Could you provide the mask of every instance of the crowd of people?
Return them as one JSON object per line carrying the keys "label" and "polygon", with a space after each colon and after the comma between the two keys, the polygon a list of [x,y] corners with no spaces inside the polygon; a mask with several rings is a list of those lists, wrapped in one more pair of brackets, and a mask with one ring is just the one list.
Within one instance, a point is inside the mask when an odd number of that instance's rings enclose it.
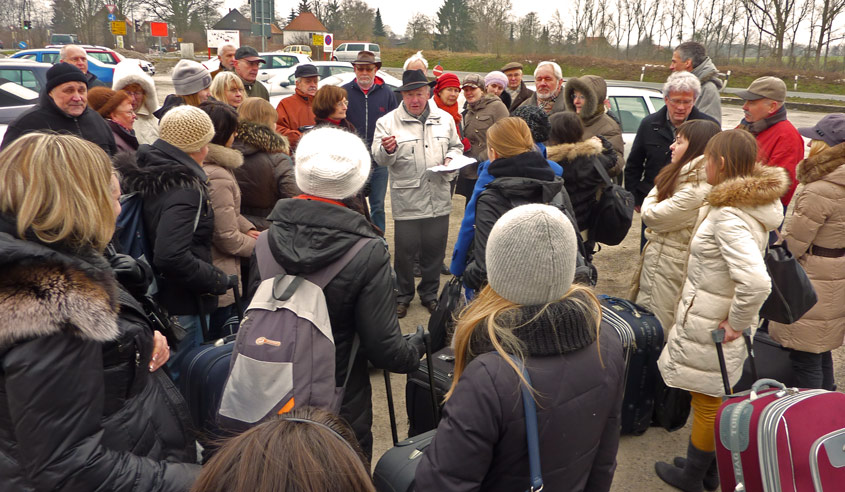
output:
{"label": "crowd of people", "polygon": [[[404,374],[417,370],[426,347],[421,333],[403,336],[399,325],[415,296],[429,312],[436,312],[442,273],[459,276],[471,302],[459,312],[451,341],[456,366],[437,433],[416,470],[416,490],[522,490],[528,482],[529,462],[520,384],[537,400],[543,479],[548,490],[609,491],[616,465],[626,368],[620,339],[601,325],[601,307],[591,287],[575,282],[576,265],[596,252],[594,211],[605,185],[600,170],[623,181],[642,217],[642,256],[628,298],[656,314],[667,338],[657,366],[666,385],[691,392],[693,423],[686,456],[654,464],[658,477],[682,491],[716,489],[714,422],[724,391],[711,330],[722,329],[728,379],[737,383],[747,354],[740,333],[761,326],[788,350],[799,387],[835,389],[831,351],[843,344],[845,307],[839,298],[845,279],[845,114],[828,114],[813,127],[797,129],[787,119],[785,82],[762,76],[740,93],[745,116],[738,128],[722,131],[718,72],[700,44],[687,41],[673,52],[661,110],[643,119],[626,160],[618,117],[608,109],[606,82],[591,75],[565,80],[560,64],[543,60],[534,68],[535,92],[524,85],[522,64],[513,62],[485,75],[428,77],[428,63],[420,52],[406,60],[401,86],[392,91],[376,73],[382,64],[374,53],[362,51],[353,63],[355,79],[343,86],[319,86],[317,68],[306,62],[295,69],[295,92],[274,107],[256,73],[263,60],[251,46],[219,48],[220,69],[212,73],[196,61],[182,60],[172,69],[173,90],[160,105],[153,80],[131,62],[118,64],[111,89],[92,79],[80,47],[65,46],[35,106],[9,125],[0,150],[0,477],[11,490],[93,490],[230,491],[297,490],[374,491],[370,473],[373,410],[369,366]],[[256,242],[264,234],[274,261],[289,275],[310,275],[337,261],[362,238],[371,239],[323,289],[334,341],[337,381],[347,381],[338,414],[299,405],[226,441],[205,465],[197,464],[196,434],[177,388],[190,350],[219,336],[238,313],[237,292],[249,299],[261,283],[255,263]],[[782,239],[800,261],[818,293],[818,304],[792,326],[757,319],[771,286],[763,255],[768,245]],[[116,224],[129,196],[140,200],[147,255],[133,258],[116,238]],[[444,264],[454,193],[465,196],[465,210],[448,269]],[[150,319],[149,301],[174,318],[185,332],[176,340]],[[394,243],[387,246],[385,200],[389,188]],[[787,205],[794,199],[794,213],[784,221]],[[806,160],[802,135],[811,140]]]}

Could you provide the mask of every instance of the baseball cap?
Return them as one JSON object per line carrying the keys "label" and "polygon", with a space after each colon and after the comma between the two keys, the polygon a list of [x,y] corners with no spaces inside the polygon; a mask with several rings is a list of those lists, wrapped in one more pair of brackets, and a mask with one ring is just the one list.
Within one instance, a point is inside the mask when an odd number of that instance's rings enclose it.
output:
{"label": "baseball cap", "polygon": [[253,48],[249,46],[242,46],[236,50],[235,57],[236,60],[246,59],[248,61],[259,61],[265,64],[265,60],[259,56],[258,52]]}
{"label": "baseball cap", "polygon": [[753,81],[747,90],[741,90],[736,93],[739,97],[745,100],[756,100],[764,98],[771,99],[780,102],[784,102],[786,95],[786,84],[779,78],[771,76],[764,76]]}

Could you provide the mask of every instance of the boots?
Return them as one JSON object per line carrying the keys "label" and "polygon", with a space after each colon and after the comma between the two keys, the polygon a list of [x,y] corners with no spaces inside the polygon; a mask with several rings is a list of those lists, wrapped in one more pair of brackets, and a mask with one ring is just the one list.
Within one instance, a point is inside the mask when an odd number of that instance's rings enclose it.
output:
{"label": "boots", "polygon": [[686,463],[684,468],[680,468],[672,464],[661,462],[655,463],[655,469],[658,476],[665,482],[685,492],[703,492],[703,481],[704,477],[715,458],[715,452],[706,452],[698,449],[690,442],[688,446]]}
{"label": "boots", "polygon": [[[718,473],[716,460],[714,459],[711,464],[706,473],[703,480],[704,489],[711,492],[717,490],[720,485],[720,481]],[[683,457],[675,457],[673,462],[676,467],[684,469],[687,459]]]}

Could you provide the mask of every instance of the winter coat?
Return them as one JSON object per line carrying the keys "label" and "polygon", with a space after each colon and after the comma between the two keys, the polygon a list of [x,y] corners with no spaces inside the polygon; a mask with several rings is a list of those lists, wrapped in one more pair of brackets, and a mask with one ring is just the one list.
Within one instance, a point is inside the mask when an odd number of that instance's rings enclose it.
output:
{"label": "winter coat", "polygon": [[[561,111],[565,111],[566,107],[563,95],[563,91],[562,88],[554,102],[551,110],[548,114],[550,115]],[[527,99],[522,102],[519,106],[538,106],[537,97],[537,93],[532,91],[532,95]]]}
{"label": "winter coat", "polygon": [[[370,431],[372,419],[371,385],[367,365],[368,359],[375,367],[399,373],[413,372],[419,365],[419,354],[402,336],[396,313],[396,306],[389,254],[381,240],[369,241],[351,261],[324,289],[336,350],[337,385],[341,386],[345,377],[354,336],[359,335],[360,348],[345,391],[340,415],[350,423],[364,449],[371,454],[372,438]],[[285,199],[279,201],[270,215],[269,244],[274,258],[290,275],[307,274],[324,268],[338,259],[362,237],[377,238],[376,232],[361,214],[339,205],[304,199]],[[257,268],[251,268],[249,292],[254,292],[258,285]]]}
{"label": "winter coat", "polygon": [[512,113],[516,109],[523,104],[523,102],[530,98],[534,95],[534,91],[527,87],[526,87],[524,81],[520,83],[520,87],[519,91],[512,101],[509,107],[509,111]]}
{"label": "winter coat", "polygon": [[118,152],[134,152],[138,150],[139,143],[133,131],[128,131],[115,121],[107,119],[106,122],[112,132]]}
{"label": "winter coat", "polygon": [[267,88],[261,81],[257,80],[249,82],[240,77],[245,89],[246,97],[259,97],[264,99],[269,102],[269,92]]}
{"label": "winter coat", "polygon": [[151,374],[147,366],[152,354],[152,333],[136,303],[124,292],[119,290],[109,266],[101,255],[90,250],[74,252],[58,244],[49,245],[17,239],[11,221],[1,220],[0,231],[0,457],[0,482],[7,491],[80,491],[84,490],[159,491],[187,491],[199,472],[199,466],[183,463],[192,461],[196,450],[186,437],[184,401],[161,370]]}
{"label": "winter coat", "polygon": [[639,271],[629,298],[653,312],[661,323],[666,339],[673,324],[680,294],[684,281],[690,243],[699,212],[711,188],[706,179],[705,166],[706,160],[702,155],[685,164],[681,169],[674,193],[663,201],[657,202],[657,187],[653,188],[644,201],[641,210],[643,223],[647,226],[645,234],[648,241],[643,249]]}
{"label": "winter coat", "polygon": [[579,229],[583,231],[589,230],[592,211],[597,202],[597,191],[604,188],[604,181],[596,169],[594,163],[598,162],[604,169],[608,171],[616,165],[616,154],[609,141],[599,136],[600,142],[591,138],[574,144],[560,144],[547,147],[547,154],[549,158],[560,164],[563,169],[564,184],[572,202]]}
{"label": "winter coat", "polygon": [[380,77],[375,77],[374,85],[365,94],[355,79],[341,87],[347,91],[348,106],[347,111],[347,119],[357,128],[359,136],[364,140],[368,148],[372,147],[373,137],[378,119],[397,108],[398,104],[395,95]]}
{"label": "winter coat", "polygon": [[486,259],[486,244],[491,230],[498,219],[513,207],[528,203],[550,203],[563,187],[563,181],[557,178],[544,158],[536,152],[529,152],[508,158],[500,158],[490,163],[488,171],[494,178],[479,195],[475,207],[475,233],[473,241],[473,258],[467,265],[463,275],[464,285],[478,291],[487,282]]}
{"label": "winter coat", "polygon": [[[783,213],[779,198],[788,186],[788,177],[782,169],[760,166],[751,176],[729,179],[713,187],[707,198],[709,206],[702,209],[699,215],[700,223],[691,241],[687,272],[672,328],[658,362],[659,369],[667,385],[716,397],[725,395],[717,355],[711,334],[726,319],[735,331],[755,330],[758,322],[758,312],[771,290],[771,283],[763,257],[768,241],[768,232],[781,225]],[[744,341],[739,338],[723,345],[727,371],[731,386],[739,381],[747,354]]]}
{"label": "winter coat", "polygon": [[[227,275],[236,275],[240,278],[241,268],[241,257],[249,258],[252,254],[255,244],[255,239],[245,234],[256,227],[241,215],[241,192],[233,172],[243,165],[244,157],[239,151],[214,144],[209,144],[209,151],[202,168],[208,177],[208,188],[214,219],[214,229],[211,246],[212,264]],[[230,290],[218,297],[218,306],[228,306],[234,303],[234,291]]]}
{"label": "winter coat", "polygon": [[[450,181],[453,173],[431,172],[428,168],[443,164],[448,154],[462,155],[463,149],[451,115],[429,103],[430,114],[424,123],[409,114],[403,104],[377,121],[371,152],[376,163],[389,168],[391,208],[394,220],[409,220],[444,216],[450,214],[451,206]],[[396,136],[397,147],[392,154],[387,153],[381,143],[381,139],[388,136]]]}
{"label": "winter coat", "polygon": [[173,108],[178,106],[185,105],[185,100],[181,96],[174,94],[167,95],[163,104],[160,108],[156,110],[153,114],[160,121],[168,111]]}
{"label": "winter coat", "polygon": [[796,196],[793,214],[787,222],[785,236],[788,247],[804,268],[818,296],[818,303],[798,321],[790,326],[769,321],[769,329],[771,336],[785,347],[812,353],[821,353],[838,348],[842,343],[845,332],[845,284],[845,257],[830,258],[812,254],[810,245],[833,249],[845,248],[845,142],[805,160],[798,165],[797,176],[803,187]]}
{"label": "winter coat", "polygon": [[143,212],[145,231],[153,253],[153,263],[159,291],[157,299],[171,315],[210,314],[217,306],[217,297],[228,291],[226,274],[212,264],[211,245],[214,228],[214,212],[210,202],[206,173],[192,158],[177,148],[160,139],[153,144],[141,146],[135,156],[120,154],[114,163],[123,176],[121,189],[125,193],[138,192],[143,199]]}
{"label": "winter coat", "polygon": [[241,213],[260,230],[269,228],[269,222],[266,218],[272,210],[276,202],[282,198],[288,198],[299,195],[301,192],[296,184],[292,161],[285,151],[288,147],[286,138],[267,126],[247,121],[241,121],[238,125],[238,134],[232,147],[244,155],[244,164],[233,171],[241,191]]}
{"label": "winter coat", "polygon": [[804,158],[805,142],[794,126],[790,121],[784,120],[773,125],[755,136],[758,144],[758,161],[771,166],[781,167],[788,171],[790,179],[790,186],[786,193],[780,198],[784,207],[788,206],[797,187],[796,170],[797,164]]}
{"label": "winter coat", "polygon": [[139,144],[151,144],[159,137],[159,121],[153,114],[159,106],[154,81],[135,62],[127,60],[116,65],[112,86],[115,91],[120,90],[133,83],[141,86],[145,93],[143,105],[135,111],[137,118],[132,126]]}
{"label": "winter coat", "polygon": [[[537,423],[544,490],[605,492],[610,489],[616,465],[625,364],[620,340],[611,330],[601,329],[599,341],[583,313],[569,299],[547,306],[545,315],[532,319],[539,307],[522,307],[512,325],[526,324],[513,330],[524,346],[525,364],[537,396]],[[472,351],[478,355],[466,366],[451,397],[445,404],[443,415],[432,443],[426,448],[416,472],[416,492],[462,491],[509,492],[528,490],[529,471],[524,412],[519,378],[502,356],[491,348],[473,346]]]}
{"label": "winter coat", "polygon": [[[497,96],[485,94],[474,104],[468,104],[462,119],[463,127],[461,134],[470,140],[471,148],[468,154],[479,162],[487,161],[487,130],[499,120],[509,116],[508,109]],[[477,164],[461,167],[460,176],[469,179],[477,179]]]}
{"label": "winter coat", "polygon": [[315,116],[312,110],[313,96],[308,96],[297,89],[294,94],[281,100],[276,108],[278,116],[276,124],[276,131],[289,139],[291,154],[295,149],[302,134],[298,129],[304,126],[315,125]]}
{"label": "winter coat", "polygon": [[90,107],[86,107],[83,113],[77,117],[70,116],[59,108],[45,90],[42,90],[38,104],[20,115],[8,126],[0,147],[5,148],[12,142],[22,135],[33,132],[44,131],[72,134],[97,145],[112,157],[117,150],[112,132],[102,117]]}
{"label": "winter coat", "polygon": [[719,78],[719,72],[710,58],[706,57],[704,61],[692,70],[692,74],[696,76],[699,80],[701,85],[701,92],[695,103],[695,105],[699,110],[715,119],[721,126],[721,100],[720,91],[724,85],[723,81]]}
{"label": "winter coat", "polygon": [[[665,106],[656,112],[643,118],[640,125],[630,151],[624,170],[624,187],[634,195],[636,205],[641,205],[643,201],[654,185],[654,179],[663,167],[671,161],[671,155],[670,146],[674,140],[674,131],[667,118],[668,108]],[[709,120],[715,122],[717,121],[694,106],[686,121],[701,119]]]}
{"label": "winter coat", "polygon": [[588,75],[568,80],[563,91],[567,111],[577,112],[573,102],[574,91],[578,91],[586,98],[580,115],[584,128],[584,139],[594,136],[601,136],[605,138],[611,143],[616,154],[616,160],[614,166],[609,173],[611,177],[622,173],[625,164],[624,153],[624,143],[619,122],[607,114],[604,102],[607,98],[607,85],[603,78],[592,75]]}

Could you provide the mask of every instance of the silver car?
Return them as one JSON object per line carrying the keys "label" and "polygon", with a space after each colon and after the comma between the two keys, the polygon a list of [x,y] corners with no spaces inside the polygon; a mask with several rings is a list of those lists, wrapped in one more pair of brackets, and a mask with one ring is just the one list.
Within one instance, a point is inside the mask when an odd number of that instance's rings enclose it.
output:
{"label": "silver car", "polygon": [[365,42],[348,42],[342,44],[335,49],[332,54],[331,61],[351,62],[356,60],[360,51],[370,51],[374,53],[377,59],[380,59],[380,48],[378,44]]}

